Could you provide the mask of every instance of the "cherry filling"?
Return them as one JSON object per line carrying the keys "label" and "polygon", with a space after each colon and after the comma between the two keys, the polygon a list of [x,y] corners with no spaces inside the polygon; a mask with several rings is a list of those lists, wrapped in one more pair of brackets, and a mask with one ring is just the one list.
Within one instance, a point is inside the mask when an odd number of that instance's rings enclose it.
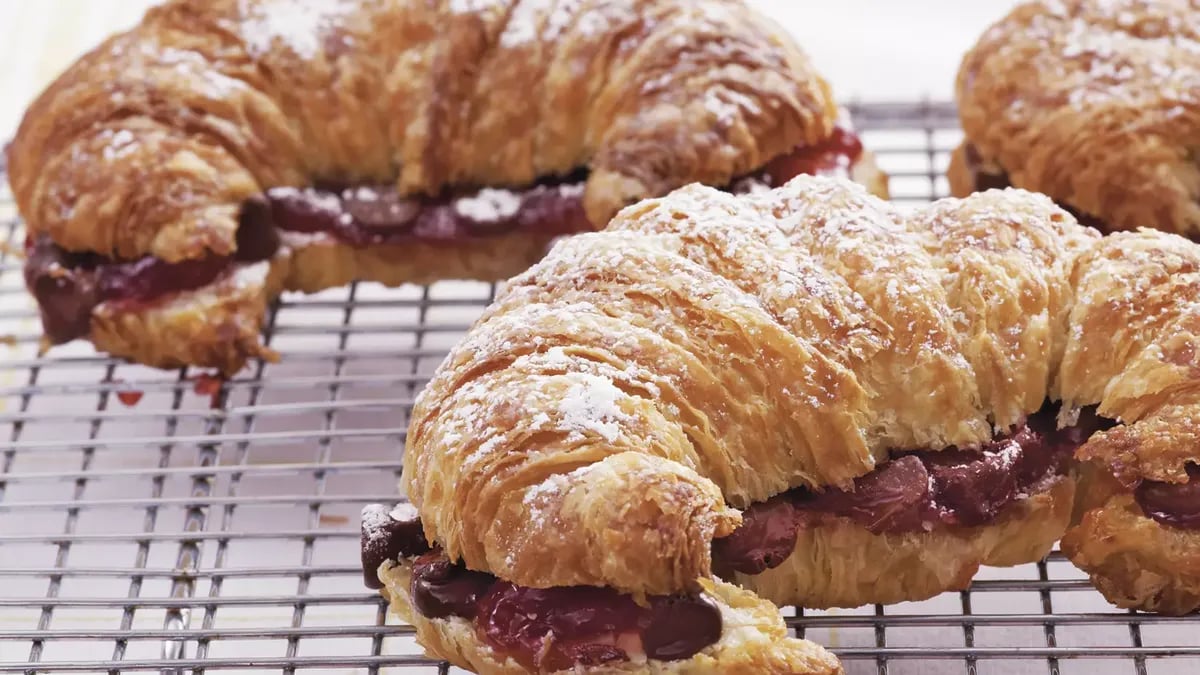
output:
{"label": "cherry filling", "polygon": [[427,243],[459,243],[519,230],[549,236],[569,235],[594,229],[587,219],[583,204],[585,173],[577,172],[570,176],[543,181],[523,191],[486,188],[475,192],[436,198],[403,198],[393,187],[320,185],[312,188],[276,187],[267,191],[276,226],[283,231],[329,235],[344,243],[358,247],[380,244]]}
{"label": "cherry filling", "polygon": [[720,639],[722,627],[721,613],[714,603],[702,596],[648,596],[644,605],[611,588],[577,586],[540,589],[518,586],[452,562],[440,549],[429,550],[416,510],[404,503],[390,510],[377,504],[364,508],[362,526],[362,558],[366,585],[376,589],[383,586],[377,575],[378,566],[387,560],[411,559],[413,567],[409,591],[414,609],[423,616],[436,619],[456,617],[472,621],[481,640],[535,672],[547,672],[628,660],[632,653],[663,661],[689,658]]}
{"label": "cherry filling", "polygon": [[[985,167],[981,156],[975,146],[967,143],[964,150],[964,155],[967,168],[974,177],[974,191],[985,191],[991,189],[1004,189],[1013,186],[1007,173],[1002,169]],[[1059,206],[1073,215],[1080,224],[1104,231],[1110,231],[1105,222],[1097,217],[1080,211],[1068,205],[1055,201]]]}
{"label": "cherry filling", "polygon": [[1144,481],[1134,490],[1134,498],[1146,516],[1164,525],[1181,529],[1200,531],[1200,465],[1193,463],[1187,465],[1188,483],[1170,483],[1154,481]]}
{"label": "cherry filling", "polygon": [[45,335],[54,343],[63,343],[89,334],[92,311],[102,302],[118,302],[133,306],[147,304],[174,293],[198,289],[211,284],[238,263],[253,263],[270,258],[279,246],[279,235],[271,224],[269,208],[265,200],[255,199],[243,205],[237,232],[237,253],[233,256],[215,256],[172,263],[149,256],[129,262],[116,262],[93,253],[71,253],[55,244],[45,235],[28,238],[26,244],[25,282],[39,305]]}
{"label": "cherry filling", "polygon": [[[149,303],[174,293],[198,289],[216,280],[238,262],[255,262],[272,258],[280,244],[280,231],[328,235],[351,246],[362,247],[379,244],[452,243],[475,240],[519,230],[553,237],[592,230],[582,204],[587,171],[581,170],[564,177],[545,179],[521,191],[485,188],[474,192],[451,193],[437,198],[403,198],[393,187],[322,184],[312,188],[274,188],[244,202],[239,222],[236,255],[170,263],[149,256],[135,261],[116,261],[89,253],[70,253],[43,236],[29,239],[25,281],[39,304],[46,336],[55,344],[88,335],[92,311],[101,302]],[[728,189],[736,193],[760,186],[775,187],[801,173],[845,175],[862,154],[862,145],[853,132],[838,127],[828,140],[814,146],[798,147],[755,173],[734,181]]]}
{"label": "cherry filling", "polygon": [[1010,504],[1047,489],[1068,470],[1074,451],[1094,432],[1111,425],[1088,410],[1082,411],[1078,425],[1060,430],[1056,428],[1057,405],[1050,405],[1032,416],[1019,428],[978,448],[894,453],[892,461],[855,481],[852,491],[833,489],[818,494],[802,487],[750,507],[743,512],[743,523],[731,536],[713,541],[714,564],[721,573],[757,574],[780,565],[794,550],[799,531],[834,518],[848,519],[876,534],[922,532],[945,526],[981,526],[993,523]]}

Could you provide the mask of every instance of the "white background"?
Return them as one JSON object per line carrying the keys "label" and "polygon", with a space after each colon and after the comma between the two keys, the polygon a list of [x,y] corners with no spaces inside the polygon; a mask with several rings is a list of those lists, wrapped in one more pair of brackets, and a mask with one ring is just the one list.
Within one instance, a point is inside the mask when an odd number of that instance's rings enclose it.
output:
{"label": "white background", "polygon": [[[785,25],[815,60],[842,99],[887,100],[919,98],[949,99],[952,94],[953,79],[960,57],[987,25],[1004,14],[1014,3],[1010,0],[749,0]],[[0,139],[10,136],[30,99],[81,52],[99,42],[106,34],[135,22],[152,0],[0,0]]]}

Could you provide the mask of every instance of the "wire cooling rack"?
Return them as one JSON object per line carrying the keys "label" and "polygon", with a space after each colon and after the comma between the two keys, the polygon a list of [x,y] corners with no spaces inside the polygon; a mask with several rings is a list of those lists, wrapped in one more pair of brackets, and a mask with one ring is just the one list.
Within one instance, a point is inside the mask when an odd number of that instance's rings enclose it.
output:
{"label": "wire cooling rack", "polygon": [[[364,589],[358,564],[358,514],[364,503],[395,501],[406,420],[414,396],[446,352],[495,294],[488,284],[447,283],[390,290],[364,283],[311,296],[287,295],[272,313],[265,335],[282,356],[280,364],[253,364],[210,397],[194,371],[160,372],[98,356],[82,343],[58,348],[49,356],[37,357],[38,321],[21,283],[20,261],[5,252],[0,266],[0,357],[0,672],[326,672],[453,672],[452,668],[423,659],[409,628],[389,619],[377,595]],[[1177,619],[1121,612],[1110,606],[1057,554],[1041,564],[984,572],[971,590],[917,603],[824,612],[784,611],[797,633],[835,649],[851,673],[1001,673],[1200,674],[1200,618]],[[927,103],[851,105],[857,126],[891,177],[896,201],[916,205],[944,194],[947,153],[960,138],[952,105]],[[24,237],[4,180],[0,180],[0,233],[14,250]]]}

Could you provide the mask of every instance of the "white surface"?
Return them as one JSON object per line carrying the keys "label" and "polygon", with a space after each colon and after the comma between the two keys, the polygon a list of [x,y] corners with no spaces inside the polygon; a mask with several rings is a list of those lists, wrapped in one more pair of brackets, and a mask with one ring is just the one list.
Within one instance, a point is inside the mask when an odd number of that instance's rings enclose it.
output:
{"label": "white surface", "polygon": [[[1001,16],[1015,3],[1011,0],[911,0],[900,2],[884,0],[802,0],[749,0],[753,4],[782,23],[809,52],[841,98],[877,99],[951,98],[954,77],[961,55],[988,24]],[[105,35],[134,23],[154,0],[0,0],[0,133],[0,137],[10,136],[27,104],[50,80],[80,54],[99,42]]]}

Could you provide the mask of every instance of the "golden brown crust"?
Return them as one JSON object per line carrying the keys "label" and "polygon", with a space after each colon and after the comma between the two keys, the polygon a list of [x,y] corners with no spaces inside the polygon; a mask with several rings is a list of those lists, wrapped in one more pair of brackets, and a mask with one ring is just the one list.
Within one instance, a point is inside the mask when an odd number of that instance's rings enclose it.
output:
{"label": "golden brown crust", "polygon": [[[940,202],[909,217],[848,182],[801,177],[779,190],[740,198],[696,185],[624,210],[605,231],[560,242],[545,260],[514,279],[435,375],[415,406],[404,461],[407,492],[420,511],[428,536],[466,564],[527,586],[601,584],[632,593],[677,591],[710,568],[709,542],[738,523],[723,503],[744,506],[798,486],[847,485],[890,449],[968,446],[993,438],[993,423],[1006,428],[1042,406],[1066,348],[1075,258],[1097,239],[1045,198],[1011,190]],[[638,469],[601,484],[592,473],[637,457]],[[592,510],[560,508],[577,493],[588,495]],[[643,516],[647,508],[663,511],[654,520]],[[545,558],[572,562],[558,567]]]}
{"label": "golden brown crust", "polygon": [[977,191],[977,184],[976,175],[966,158],[966,142],[964,141],[957,146],[951,151],[946,174],[949,186],[949,194],[955,197],[964,198]]}
{"label": "golden brown crust", "polygon": [[1017,502],[1004,511],[993,525],[967,528],[941,528],[925,533],[876,535],[847,519],[832,519],[800,531],[794,553],[779,566],[756,575],[737,574],[734,582],[779,605],[800,605],[808,608],[855,607],[867,604],[924,600],[946,591],[966,589],[981,565],[1010,566],[1042,560],[1070,524],[1075,488],[1074,478],[1064,478],[1047,491]]}
{"label": "golden brown crust", "polygon": [[1200,533],[1165,526],[1145,516],[1131,494],[1126,492],[1113,495],[1101,505],[1086,511],[1078,524],[1067,532],[1061,543],[1062,550],[1076,565],[1089,572],[1091,580],[1109,601],[1122,608],[1181,615],[1200,609]]}
{"label": "golden brown crust", "polygon": [[[723,631],[718,642],[689,659],[676,661],[633,660],[615,665],[560,672],[581,672],[593,675],[604,673],[638,673],[662,675],[709,675],[726,674],[749,675],[841,675],[843,671],[836,658],[814,643],[790,637],[789,632],[774,606],[748,592],[719,581],[704,581],[705,594],[716,602],[722,613]],[[431,656],[447,660],[457,666],[485,675],[522,675],[528,671],[513,660],[498,653],[478,638],[471,623],[461,618],[429,619],[412,610],[409,590],[412,568],[408,563],[394,564],[386,561],[378,572],[392,611],[416,628],[418,641]]]}
{"label": "golden brown crust", "polygon": [[1064,536],[1063,549],[1074,563],[1090,573],[1093,580],[1111,601],[1123,607],[1175,613],[1197,608],[1200,589],[1200,533],[1162,525],[1144,515],[1130,493],[1144,479],[1178,484],[1187,481],[1186,464],[1200,462],[1200,310],[1195,300],[1200,289],[1200,247],[1177,236],[1148,231],[1108,236],[1081,258],[1075,272],[1076,301],[1071,316],[1072,331],[1057,385],[1064,400],[1078,405],[1099,400],[1099,414],[1126,424],[1094,436],[1076,454],[1086,464],[1087,487],[1081,491],[1079,523]]}
{"label": "golden brown crust", "polygon": [[282,283],[281,273],[287,266],[286,252],[273,264],[267,261],[246,265],[237,265],[213,284],[195,291],[184,292],[150,306],[128,306],[118,303],[103,303],[94,311],[91,325],[92,339],[97,348],[113,355],[156,367],[169,368],[191,365],[214,368],[229,376],[240,369],[246,358],[259,357],[273,361],[277,356],[261,343],[260,328],[269,303],[277,294]]}
{"label": "golden brown crust", "polygon": [[[960,117],[967,138],[984,160],[1002,166],[1014,186],[1042,192],[1121,231],[1146,226],[1200,237],[1200,169],[1195,152],[1200,143],[1200,108],[1193,94],[1200,85],[1200,25],[1194,19],[1200,8],[1198,0],[1058,0],[1022,4],[988,30],[963,60],[956,83]],[[958,196],[974,189],[964,176],[961,161],[951,165],[951,183]]]}
{"label": "golden brown crust", "polygon": [[32,233],[47,233],[63,247],[127,259],[149,254],[171,261],[233,251],[238,209],[245,198],[269,186],[304,184],[318,178],[381,182],[394,181],[404,194],[433,194],[453,185],[512,186],[590,166],[585,205],[592,222],[603,223],[624,204],[694,181],[722,185],[800,144],[817,142],[830,134],[837,113],[827,85],[781,29],[735,0],[596,0],[556,12],[552,3],[496,2],[463,12],[457,3],[401,1],[319,3],[305,9],[272,0],[172,0],[148,12],[138,27],[110,39],[78,61],[31,105],[10,151],[9,171],[16,199]]}

